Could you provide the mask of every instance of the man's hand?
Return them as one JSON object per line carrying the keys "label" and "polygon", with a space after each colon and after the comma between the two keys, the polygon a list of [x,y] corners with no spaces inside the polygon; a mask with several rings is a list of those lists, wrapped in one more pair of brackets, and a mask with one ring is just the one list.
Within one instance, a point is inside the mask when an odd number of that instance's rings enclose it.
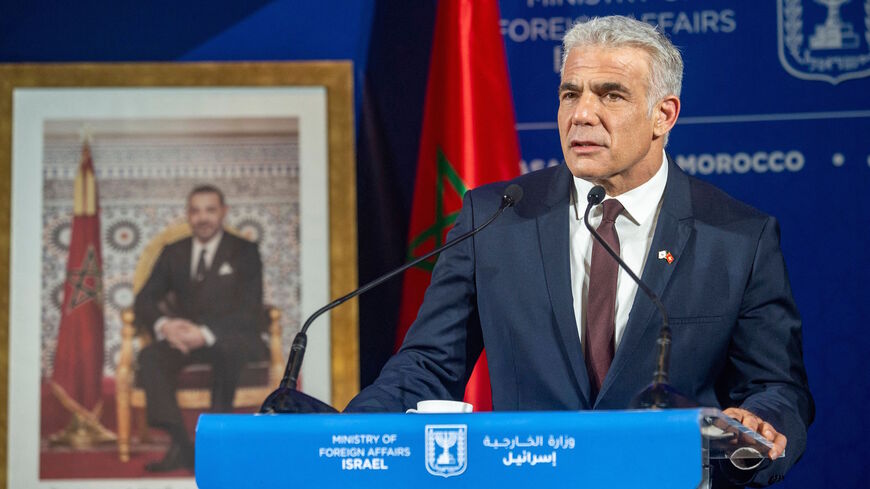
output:
{"label": "man's hand", "polygon": [[203,347],[206,343],[205,338],[199,326],[187,320],[175,318],[176,319],[170,319],[163,323],[161,330],[166,339],[171,346],[186,354],[193,350]]}
{"label": "man's hand", "polygon": [[787,440],[785,436],[779,433],[768,423],[749,411],[740,408],[730,407],[722,411],[723,413],[733,418],[744,425],[748,428],[759,433],[766,439],[772,442],[774,446],[768,453],[770,459],[777,459],[785,450]]}

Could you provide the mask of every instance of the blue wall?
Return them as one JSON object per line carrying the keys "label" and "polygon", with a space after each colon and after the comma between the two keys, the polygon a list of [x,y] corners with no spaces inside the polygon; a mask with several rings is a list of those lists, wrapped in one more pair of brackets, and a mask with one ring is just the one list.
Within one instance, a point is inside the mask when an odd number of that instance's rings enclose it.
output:
{"label": "blue wall", "polygon": [[[852,0],[840,7],[840,20],[851,25],[853,46],[812,47],[813,39],[828,15],[825,7],[814,0],[771,0],[766,2],[663,0],[624,1],[584,0],[582,9],[557,0],[501,2],[502,27],[505,36],[523,157],[528,168],[563,160],[553,122],[557,106],[554,50],[563,28],[579,17],[626,13],[661,25],[683,53],[685,68],[680,119],[671,134],[668,150],[686,170],[779,219],[784,250],[796,299],[804,321],[804,355],[817,411],[804,458],[786,478],[785,487],[867,487],[866,411],[870,401],[865,362],[870,349],[870,338],[865,327],[870,308],[863,280],[870,270],[869,245],[870,204],[865,199],[870,183],[870,1]],[[856,65],[845,69],[836,63]]]}

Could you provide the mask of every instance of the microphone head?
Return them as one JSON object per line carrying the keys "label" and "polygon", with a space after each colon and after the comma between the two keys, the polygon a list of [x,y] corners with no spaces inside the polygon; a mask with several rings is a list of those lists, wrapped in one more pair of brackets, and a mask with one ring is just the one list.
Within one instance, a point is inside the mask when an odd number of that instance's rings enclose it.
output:
{"label": "microphone head", "polygon": [[523,191],[522,187],[517,184],[511,184],[505,189],[502,200],[503,204],[506,204],[506,206],[514,206],[522,199],[523,195]]}
{"label": "microphone head", "polygon": [[605,189],[601,185],[597,185],[591,189],[587,195],[587,202],[592,205],[598,205],[604,200],[606,193]]}

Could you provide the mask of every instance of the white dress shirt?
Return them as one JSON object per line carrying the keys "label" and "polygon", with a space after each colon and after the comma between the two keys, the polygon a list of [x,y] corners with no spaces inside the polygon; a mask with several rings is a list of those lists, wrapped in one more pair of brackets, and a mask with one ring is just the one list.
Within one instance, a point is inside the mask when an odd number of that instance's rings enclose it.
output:
{"label": "white dress shirt", "polygon": [[223,234],[222,230],[209,240],[208,242],[202,243],[194,237],[192,240],[193,242],[191,254],[191,260],[190,277],[195,279],[200,255],[204,249],[205,253],[204,259],[206,267],[206,271],[210,269]]}
{"label": "white dress shirt", "polygon": [[[638,276],[642,276],[644,266],[655,231],[655,226],[660,210],[668,172],[667,158],[662,151],[662,165],[649,181],[615,198],[624,206],[624,211],[617,217],[615,224],[620,246],[619,255]],[[586,325],[586,307],[588,296],[593,237],[583,222],[587,194],[595,184],[574,177],[575,191],[569,216],[570,248],[570,262],[573,300],[576,324],[582,343],[583,329]],[[615,340],[614,351],[618,348],[638,286],[620,266],[618,274],[615,319]],[[604,207],[599,205],[590,210],[590,225],[596,230],[601,221]],[[606,195],[605,200],[612,198]]]}

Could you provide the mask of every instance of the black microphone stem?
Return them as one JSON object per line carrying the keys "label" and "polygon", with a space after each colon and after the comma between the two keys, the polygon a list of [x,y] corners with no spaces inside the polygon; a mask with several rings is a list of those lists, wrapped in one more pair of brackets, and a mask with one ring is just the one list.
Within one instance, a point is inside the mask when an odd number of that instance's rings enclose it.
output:
{"label": "black microphone stem", "polygon": [[592,235],[604,248],[622,267],[631,277],[651,300],[659,310],[662,318],[662,324],[657,341],[659,348],[655,373],[653,384],[667,384],[669,373],[669,362],[671,338],[671,331],[667,313],[663,305],[658,297],[631,269],[602,237],[594,230],[589,222],[589,214],[592,207],[601,202],[590,201],[587,205],[584,215],[584,223]]}
{"label": "black microphone stem", "polygon": [[503,213],[505,209],[515,204],[522,196],[522,190],[509,192],[514,185],[510,185],[507,190],[497,211],[486,221],[481,225],[461,235],[439,247],[392,271],[337,299],[322,307],[309,316],[296,336],[292,345],[284,375],[278,388],[289,388],[296,389],[307,342],[307,330],[316,318],[328,311],[398,275],[410,268],[448,249],[485,228]]}

